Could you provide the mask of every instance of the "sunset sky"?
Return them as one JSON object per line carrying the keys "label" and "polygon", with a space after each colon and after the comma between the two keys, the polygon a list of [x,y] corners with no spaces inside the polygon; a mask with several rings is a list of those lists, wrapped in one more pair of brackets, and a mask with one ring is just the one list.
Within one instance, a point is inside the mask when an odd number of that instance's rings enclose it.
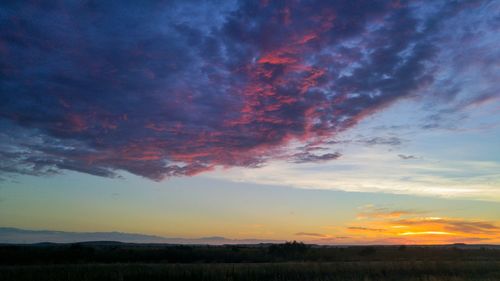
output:
{"label": "sunset sky", "polygon": [[220,236],[234,239],[295,240],[325,244],[426,244],[457,243],[500,244],[500,1],[362,1],[350,0],[328,1],[178,1],[1,1],[0,6],[0,227],[78,232],[113,231],[185,238]]}

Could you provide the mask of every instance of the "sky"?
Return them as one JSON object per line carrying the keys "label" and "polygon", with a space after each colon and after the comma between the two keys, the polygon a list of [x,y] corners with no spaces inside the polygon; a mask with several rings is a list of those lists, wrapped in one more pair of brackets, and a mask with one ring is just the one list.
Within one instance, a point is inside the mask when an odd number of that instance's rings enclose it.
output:
{"label": "sky", "polygon": [[324,244],[387,244],[500,243],[500,47],[500,1],[298,1],[240,1],[1,1],[0,6],[0,227],[77,232],[121,232],[191,239],[216,236],[232,239],[293,240]]}

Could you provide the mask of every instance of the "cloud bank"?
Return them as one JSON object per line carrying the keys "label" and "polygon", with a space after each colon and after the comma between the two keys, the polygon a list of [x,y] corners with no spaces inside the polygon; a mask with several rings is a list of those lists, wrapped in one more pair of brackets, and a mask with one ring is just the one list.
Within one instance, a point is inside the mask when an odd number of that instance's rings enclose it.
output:
{"label": "cloud bank", "polygon": [[98,241],[113,241],[127,243],[148,243],[173,244],[217,245],[242,244],[277,243],[284,242],[280,240],[262,239],[232,239],[218,236],[212,237],[190,238],[175,238],[158,236],[132,233],[116,232],[73,232],[45,230],[32,230],[4,227],[0,227],[0,243],[13,244],[50,243],[72,243]]}

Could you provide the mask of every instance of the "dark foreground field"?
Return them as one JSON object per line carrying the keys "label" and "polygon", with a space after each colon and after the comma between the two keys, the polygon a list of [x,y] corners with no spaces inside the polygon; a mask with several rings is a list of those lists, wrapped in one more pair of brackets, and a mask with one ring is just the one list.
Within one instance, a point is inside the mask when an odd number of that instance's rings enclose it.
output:
{"label": "dark foreground field", "polygon": [[84,244],[62,245],[0,246],[0,281],[44,280],[65,281],[116,280],[152,280],[253,281],[322,281],[335,280],[366,281],[370,280],[451,281],[463,281],[467,280],[484,281],[500,280],[500,250],[489,247],[467,247],[463,246],[435,247],[349,247],[343,248],[307,246],[299,243],[279,245],[239,246],[182,246],[103,243],[82,243]]}
{"label": "dark foreground field", "polygon": [[348,280],[356,281],[380,280],[439,281],[460,281],[464,280],[493,281],[500,280],[500,262],[382,262],[327,262],[323,263],[315,262],[272,263],[214,264],[98,264],[23,266],[5,266],[0,268],[0,280],[15,280],[19,281],[30,280],[69,280],[79,281],[102,280],[171,280],[238,281],[265,281],[269,280],[276,281],[319,281]]}

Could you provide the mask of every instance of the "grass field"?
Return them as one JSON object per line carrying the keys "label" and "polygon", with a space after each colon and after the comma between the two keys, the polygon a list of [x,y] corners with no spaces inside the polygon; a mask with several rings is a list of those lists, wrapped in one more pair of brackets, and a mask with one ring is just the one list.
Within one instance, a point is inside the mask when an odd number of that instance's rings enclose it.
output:
{"label": "grass field", "polygon": [[0,245],[0,281],[84,281],[105,280],[116,281],[139,280],[154,281],[158,280],[187,281],[375,281],[500,281],[500,249],[495,246],[475,246],[463,245],[441,246],[372,246],[322,247],[293,242],[291,243],[268,245],[210,246],[183,246],[99,242],[97,243],[23,245]]}
{"label": "grass field", "polygon": [[345,280],[356,281],[381,280],[438,281],[492,281],[500,280],[500,262],[485,261],[449,262],[409,262],[400,261],[396,262],[336,262],[332,263],[304,262],[281,263],[205,264],[102,264],[52,265],[0,266],[0,280],[5,281],[47,280],[68,281],[112,280],[169,280],[230,281],[322,281]]}

